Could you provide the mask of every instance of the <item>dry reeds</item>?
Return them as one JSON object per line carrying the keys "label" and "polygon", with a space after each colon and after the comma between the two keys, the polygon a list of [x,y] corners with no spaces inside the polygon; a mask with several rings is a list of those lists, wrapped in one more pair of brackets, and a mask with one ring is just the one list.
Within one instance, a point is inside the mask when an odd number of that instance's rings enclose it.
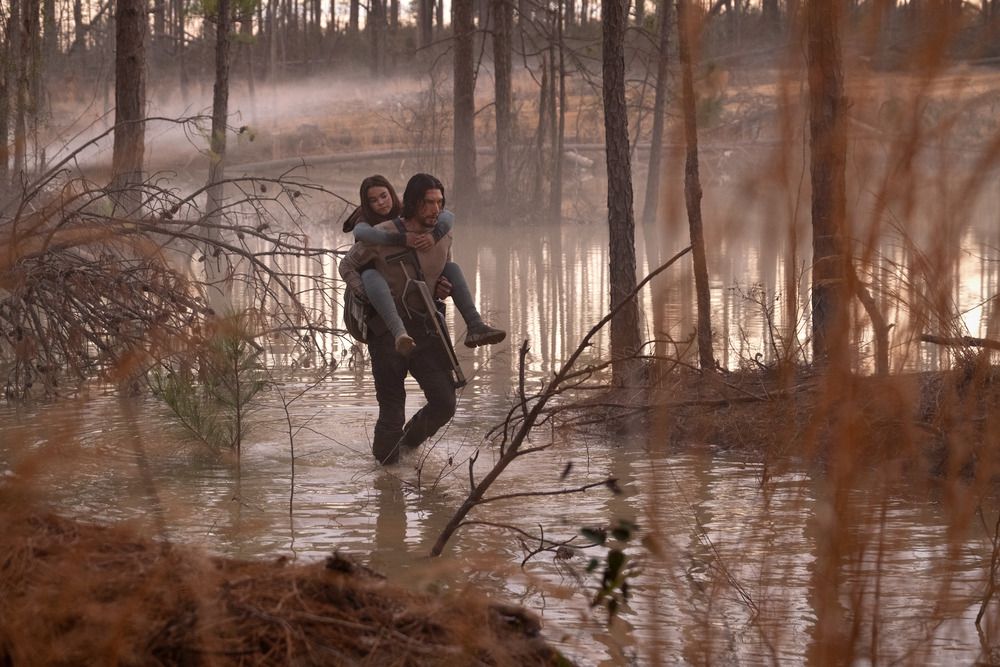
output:
{"label": "dry reeds", "polygon": [[0,519],[0,658],[4,664],[224,665],[548,665],[570,664],[539,637],[539,622],[523,610],[492,604],[478,597],[430,597],[393,588],[375,574],[339,556],[303,566],[283,562],[248,562],[210,557],[194,550],[142,537],[125,527],[86,525],[46,514],[8,511]]}

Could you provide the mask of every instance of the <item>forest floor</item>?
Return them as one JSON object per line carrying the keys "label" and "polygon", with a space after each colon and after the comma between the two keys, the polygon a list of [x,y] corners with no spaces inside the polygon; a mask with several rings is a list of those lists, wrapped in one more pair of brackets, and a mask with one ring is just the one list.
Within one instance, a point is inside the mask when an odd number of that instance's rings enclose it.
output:
{"label": "forest floor", "polygon": [[285,560],[252,562],[212,557],[196,550],[145,537],[124,525],[109,527],[89,525],[51,515],[25,512],[18,498],[0,488],[0,632],[0,664],[231,665],[511,665],[567,665],[571,663],[541,638],[539,620],[523,609],[489,602],[476,593],[429,596],[411,592],[387,584],[379,575],[336,554],[323,561],[299,566]]}

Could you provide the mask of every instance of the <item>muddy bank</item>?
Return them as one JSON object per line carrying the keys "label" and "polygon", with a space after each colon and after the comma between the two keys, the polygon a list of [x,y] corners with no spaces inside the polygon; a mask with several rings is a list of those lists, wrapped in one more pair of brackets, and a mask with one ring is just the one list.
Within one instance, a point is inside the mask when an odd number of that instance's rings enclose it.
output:
{"label": "muddy bank", "polygon": [[602,399],[604,407],[597,418],[591,411],[582,423],[604,423],[633,429],[638,425],[649,431],[651,446],[678,448],[706,445],[718,450],[737,452],[752,461],[825,461],[838,452],[848,451],[860,462],[877,463],[896,462],[902,468],[934,475],[957,473],[985,478],[1000,477],[1000,367],[971,364],[954,370],[878,376],[817,373],[800,369],[782,375],[769,370],[720,374],[708,378],[692,372],[659,380],[639,398],[619,396]]}
{"label": "muddy bank", "polygon": [[0,664],[237,665],[566,665],[570,663],[541,639],[539,621],[524,609],[496,604],[474,594],[433,596],[409,592],[385,583],[379,575],[334,554],[324,562],[297,565],[286,561],[254,562],[211,557],[192,548],[169,544],[141,536],[127,527],[86,525],[52,515],[11,510],[10,505],[0,515]]}

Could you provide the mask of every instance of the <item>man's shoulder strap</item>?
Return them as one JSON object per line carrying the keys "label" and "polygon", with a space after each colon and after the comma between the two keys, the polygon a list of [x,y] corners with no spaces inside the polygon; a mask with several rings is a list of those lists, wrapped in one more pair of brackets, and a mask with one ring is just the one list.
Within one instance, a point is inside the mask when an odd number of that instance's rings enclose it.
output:
{"label": "man's shoulder strap", "polygon": [[401,233],[406,234],[407,230],[402,220],[402,216],[397,216],[393,221],[397,229]]}

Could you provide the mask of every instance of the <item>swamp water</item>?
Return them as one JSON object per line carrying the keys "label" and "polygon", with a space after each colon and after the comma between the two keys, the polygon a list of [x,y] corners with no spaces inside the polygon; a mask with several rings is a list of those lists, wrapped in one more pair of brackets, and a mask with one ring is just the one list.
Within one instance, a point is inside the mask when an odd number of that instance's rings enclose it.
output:
{"label": "swamp water", "polygon": [[[371,379],[344,341],[325,339],[320,347],[341,363],[335,372],[284,409],[277,388],[269,390],[250,419],[254,425],[239,466],[206,453],[153,397],[123,398],[97,387],[58,402],[0,406],[0,474],[29,477],[38,493],[69,515],[98,520],[139,519],[174,539],[234,557],[320,559],[334,550],[350,554],[406,586],[460,588],[468,582],[500,600],[518,602],[543,615],[546,636],[581,664],[793,664],[809,662],[816,621],[816,553],[826,512],[816,478],[804,471],[773,475],[733,454],[672,450],[655,435],[623,431],[604,436],[537,430],[534,444],[556,441],[552,449],[520,459],[491,490],[491,494],[547,491],[618,478],[620,496],[599,487],[582,494],[522,498],[481,506],[469,518],[483,523],[460,529],[441,560],[427,559],[430,548],[468,489],[468,458],[479,449],[476,476],[481,478],[497,454],[482,438],[505,417],[517,385],[517,345],[529,339],[528,389],[550,375],[609,306],[603,285],[607,283],[607,232],[599,225],[567,224],[560,228],[463,227],[454,250],[489,321],[510,331],[503,345],[472,351],[458,347],[471,382],[460,394],[456,418],[433,441],[388,470],[375,465],[367,447],[377,411]],[[879,660],[905,664],[971,664],[985,651],[973,625],[989,573],[992,531],[975,520],[966,534],[955,536],[945,506],[933,493],[873,476],[871,485],[850,490],[851,516],[867,518],[851,529],[870,543],[865,558],[844,568],[844,588],[861,596],[841,605],[863,613],[863,643]],[[607,526],[624,517],[636,521],[644,533],[657,536],[661,558],[646,557],[631,584],[632,596],[611,627],[589,606],[599,580],[584,570],[591,551],[560,559],[545,551],[522,563],[538,541],[497,527],[503,523],[554,540],[569,539],[585,526]],[[727,343],[719,356],[728,367],[769,350],[758,304],[739,295],[755,282],[782,284],[778,258],[765,260],[736,243],[719,249],[726,272],[713,278],[714,316]],[[692,297],[686,265],[668,270],[659,292],[669,304],[646,324],[678,341],[690,334]],[[990,257],[956,295],[967,313],[996,289],[995,250],[981,244],[969,261]],[[316,357],[285,361],[277,377],[286,402],[316,382],[320,360]],[[409,411],[420,406],[419,390],[411,382]],[[321,240],[329,247],[344,243],[340,237]],[[996,509],[986,511],[985,523],[992,527]],[[654,313],[648,292],[643,310]],[[646,552],[636,542],[627,551]]]}

